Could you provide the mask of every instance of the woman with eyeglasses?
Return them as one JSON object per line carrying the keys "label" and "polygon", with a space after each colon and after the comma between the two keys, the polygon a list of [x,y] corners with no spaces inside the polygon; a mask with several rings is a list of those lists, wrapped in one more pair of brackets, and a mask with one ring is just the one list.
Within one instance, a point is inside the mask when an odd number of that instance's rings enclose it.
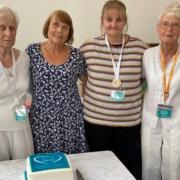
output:
{"label": "woman with eyeglasses", "polygon": [[180,32],[180,3],[172,3],[172,4],[164,9],[159,18],[157,26],[157,30],[160,41],[160,45],[145,51],[143,59],[144,72],[147,83],[147,88],[144,99],[142,123],[142,158],[143,180],[178,180],[180,176],[180,113],[179,109],[180,105],[180,48],[179,40]]}

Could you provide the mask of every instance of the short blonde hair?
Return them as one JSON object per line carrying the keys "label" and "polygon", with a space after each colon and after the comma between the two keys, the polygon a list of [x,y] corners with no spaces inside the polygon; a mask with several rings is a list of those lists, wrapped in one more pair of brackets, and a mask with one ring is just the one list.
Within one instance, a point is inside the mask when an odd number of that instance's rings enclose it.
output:
{"label": "short blonde hair", "polygon": [[72,20],[69,14],[66,12],[62,10],[56,10],[52,12],[49,16],[45,22],[44,27],[43,25],[43,29],[42,31],[45,38],[48,38],[48,31],[49,25],[53,17],[57,17],[60,21],[70,26],[69,37],[68,35],[67,42],[65,43],[72,44],[74,39],[73,36],[74,32]]}
{"label": "short blonde hair", "polygon": [[124,3],[119,0],[109,0],[106,2],[105,3],[102,9],[101,20],[101,31],[102,29],[102,20],[104,15],[107,10],[112,9],[116,9],[121,12],[124,19],[126,23],[126,26],[124,30],[126,33],[128,26],[128,20],[126,11],[126,7]]}
{"label": "short blonde hair", "polygon": [[159,17],[159,21],[162,17],[169,16],[174,16],[180,19],[180,3],[176,2],[173,3],[166,7],[164,9],[160,14]]}
{"label": "short blonde hair", "polygon": [[19,17],[15,11],[9,7],[4,5],[0,5],[0,16],[2,14],[3,15],[7,13],[8,13],[13,16],[14,19],[16,24],[16,27],[18,27],[19,21]]}
{"label": "short blonde hair", "polygon": [[124,3],[118,0],[108,0],[104,5],[102,11],[102,16],[104,16],[105,11],[110,9],[113,8],[117,9],[122,12],[123,17],[125,21],[127,20],[126,7]]}

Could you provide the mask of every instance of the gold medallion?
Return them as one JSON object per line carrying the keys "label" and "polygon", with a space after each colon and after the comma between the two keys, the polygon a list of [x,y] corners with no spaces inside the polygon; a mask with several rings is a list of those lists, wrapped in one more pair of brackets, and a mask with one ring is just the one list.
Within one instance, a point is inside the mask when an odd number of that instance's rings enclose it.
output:
{"label": "gold medallion", "polygon": [[113,87],[118,88],[121,86],[121,80],[119,79],[113,79],[112,83]]}

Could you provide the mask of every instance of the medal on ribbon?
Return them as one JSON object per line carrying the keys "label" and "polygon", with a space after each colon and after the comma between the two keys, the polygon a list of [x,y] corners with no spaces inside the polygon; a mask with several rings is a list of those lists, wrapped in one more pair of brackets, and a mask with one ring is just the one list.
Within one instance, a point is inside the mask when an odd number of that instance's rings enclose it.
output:
{"label": "medal on ribbon", "polygon": [[113,55],[111,51],[111,50],[107,37],[106,33],[105,35],[105,41],[110,53],[111,59],[112,61],[114,74],[114,78],[112,82],[113,87],[118,88],[121,86],[120,73],[120,67],[122,56],[124,46],[125,42],[125,37],[123,34],[122,39],[122,45],[119,56],[117,64],[116,65],[115,61],[113,57]]}
{"label": "medal on ribbon", "polygon": [[119,79],[113,79],[112,83],[113,87],[118,88],[121,86],[121,80]]}

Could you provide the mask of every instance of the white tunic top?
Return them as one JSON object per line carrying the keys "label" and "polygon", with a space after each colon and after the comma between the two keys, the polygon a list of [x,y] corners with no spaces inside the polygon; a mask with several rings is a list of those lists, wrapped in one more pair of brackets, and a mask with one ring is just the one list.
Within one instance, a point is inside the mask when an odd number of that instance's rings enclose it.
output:
{"label": "white tunic top", "polygon": [[7,70],[4,68],[0,60],[0,130],[21,130],[29,126],[29,122],[25,121],[21,121],[19,122],[15,120],[15,112],[14,110],[17,105],[16,98],[15,100],[14,94],[17,97],[21,105],[24,104],[25,97],[28,89],[29,81],[29,58],[27,54],[21,51],[17,60],[13,65],[13,69],[15,69],[15,76],[8,76]]}
{"label": "white tunic top", "polygon": [[[163,76],[161,67],[160,50],[160,46],[158,46],[146,50],[144,54],[143,61],[143,66],[147,83],[147,90],[146,90],[144,99],[143,108],[142,123],[143,123],[153,128],[156,128],[158,120],[157,115],[156,116],[158,104],[164,104],[163,87]],[[169,96],[165,103],[168,105],[172,105],[173,107],[173,111],[172,116],[170,119],[166,119],[169,123],[169,127],[180,127],[180,56],[179,54],[177,61],[173,78],[171,82]],[[169,75],[172,67],[173,62],[172,58],[168,63],[166,69],[166,77],[167,81],[169,79]],[[180,53],[180,48],[178,50]]]}

